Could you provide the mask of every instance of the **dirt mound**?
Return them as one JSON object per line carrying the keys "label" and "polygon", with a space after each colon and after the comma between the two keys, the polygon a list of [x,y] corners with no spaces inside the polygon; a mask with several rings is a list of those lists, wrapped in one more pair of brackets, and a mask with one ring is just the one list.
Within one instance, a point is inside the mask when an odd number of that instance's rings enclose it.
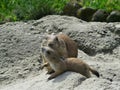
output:
{"label": "dirt mound", "polygon": [[[48,16],[41,18],[43,19],[29,21],[25,22],[11,22],[4,24],[0,25],[0,84],[1,90],[49,90],[80,90],[78,89],[85,90],[119,90],[120,88],[120,68],[120,64],[119,66],[120,60],[120,23],[111,23],[89,22],[85,22],[81,20],[74,17],[63,16],[55,15],[50,15],[52,16]],[[80,49],[78,58],[80,58],[90,65],[92,67],[99,71],[100,75],[100,78],[98,78],[93,75],[91,78],[87,79],[81,75],[73,72],[67,72],[54,79],[50,81],[47,81],[47,78],[50,76],[45,74],[46,73],[45,71],[40,69],[41,64],[39,54],[40,54],[40,45],[42,41],[42,37],[46,32],[49,33],[55,33],[62,32],[67,34],[74,40],[78,43]]]}

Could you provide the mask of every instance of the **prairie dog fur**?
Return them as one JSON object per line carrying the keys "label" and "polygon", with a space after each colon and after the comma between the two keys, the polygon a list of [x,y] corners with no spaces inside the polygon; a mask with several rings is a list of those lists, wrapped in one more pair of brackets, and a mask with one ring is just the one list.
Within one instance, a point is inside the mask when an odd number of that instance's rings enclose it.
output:
{"label": "prairie dog fur", "polygon": [[55,72],[51,74],[51,75],[48,79],[48,80],[52,79],[65,72],[66,71],[71,71],[79,73],[88,78],[91,77],[90,71],[98,77],[99,77],[99,73],[95,70],[93,69],[87,64],[81,60],[77,58],[72,58],[74,57],[70,58],[64,58],[64,61],[62,57],[61,59],[61,55],[60,57],[59,55],[56,51],[49,47],[43,47],[42,50],[42,52],[48,63],[49,63],[51,67]]}
{"label": "prairie dog fur", "polygon": [[[53,49],[54,50],[62,57],[68,58],[69,57],[77,57],[78,55],[78,47],[75,41],[74,41],[68,36],[62,33],[60,33],[56,35],[47,35],[46,38],[47,38],[46,42],[46,46],[47,46]],[[43,68],[45,66],[47,68],[48,74],[53,72],[53,71],[50,66],[51,65],[46,65],[47,62],[45,58],[43,56],[43,60],[44,64],[43,62]]]}
{"label": "prairie dog fur", "polygon": [[76,42],[74,41],[68,36],[62,33],[58,33],[60,34],[49,36],[48,37],[47,46],[48,46],[55,50],[62,56],[66,58],[69,57],[77,57],[78,55],[78,47]]}

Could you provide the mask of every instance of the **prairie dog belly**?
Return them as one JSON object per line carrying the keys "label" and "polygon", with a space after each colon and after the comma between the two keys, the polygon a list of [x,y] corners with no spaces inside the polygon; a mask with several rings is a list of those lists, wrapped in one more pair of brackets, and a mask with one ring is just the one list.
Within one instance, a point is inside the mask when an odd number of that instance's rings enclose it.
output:
{"label": "prairie dog belly", "polygon": [[62,71],[66,70],[66,66],[65,63],[61,62],[55,63],[51,63],[50,61],[50,65],[54,71]]}

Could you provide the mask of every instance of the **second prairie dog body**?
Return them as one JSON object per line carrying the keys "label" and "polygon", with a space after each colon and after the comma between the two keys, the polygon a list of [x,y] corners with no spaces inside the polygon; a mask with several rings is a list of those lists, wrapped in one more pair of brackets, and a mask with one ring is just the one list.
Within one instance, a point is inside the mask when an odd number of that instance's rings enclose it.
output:
{"label": "second prairie dog body", "polygon": [[90,71],[98,77],[99,77],[99,73],[95,70],[91,68],[90,67],[90,66],[81,60],[77,58],[65,58],[63,61],[63,57],[62,59],[57,52],[52,49],[48,47],[43,47],[42,50],[42,52],[45,57],[47,61],[50,65],[51,67],[55,72],[48,78],[49,80],[52,79],[66,71],[71,71],[79,73],[88,78],[91,77]]}
{"label": "second prairie dog body", "polygon": [[[74,41],[68,36],[64,34],[60,33],[56,35],[48,35],[47,37],[46,44],[48,45],[45,45],[53,49],[62,57],[68,58],[69,57],[77,57],[78,55],[78,47],[75,41]],[[53,71],[50,66],[51,65],[47,65],[46,67],[49,74],[50,73]],[[44,64],[43,63],[44,67],[46,63],[47,63],[45,59],[46,58],[43,58]]]}
{"label": "second prairie dog body", "polygon": [[58,52],[61,56],[66,57],[77,57],[78,55],[78,47],[75,41],[74,41],[68,36],[62,33],[60,33],[58,34],[53,36],[49,36],[48,38],[47,45]]}

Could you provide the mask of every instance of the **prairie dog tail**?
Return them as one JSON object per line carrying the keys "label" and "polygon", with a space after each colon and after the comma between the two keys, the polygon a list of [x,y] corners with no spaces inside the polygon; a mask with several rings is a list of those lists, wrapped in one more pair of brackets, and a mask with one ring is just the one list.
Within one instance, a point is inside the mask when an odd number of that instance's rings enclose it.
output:
{"label": "prairie dog tail", "polygon": [[91,68],[89,68],[92,73],[98,77],[99,77],[99,73],[95,70]]}

